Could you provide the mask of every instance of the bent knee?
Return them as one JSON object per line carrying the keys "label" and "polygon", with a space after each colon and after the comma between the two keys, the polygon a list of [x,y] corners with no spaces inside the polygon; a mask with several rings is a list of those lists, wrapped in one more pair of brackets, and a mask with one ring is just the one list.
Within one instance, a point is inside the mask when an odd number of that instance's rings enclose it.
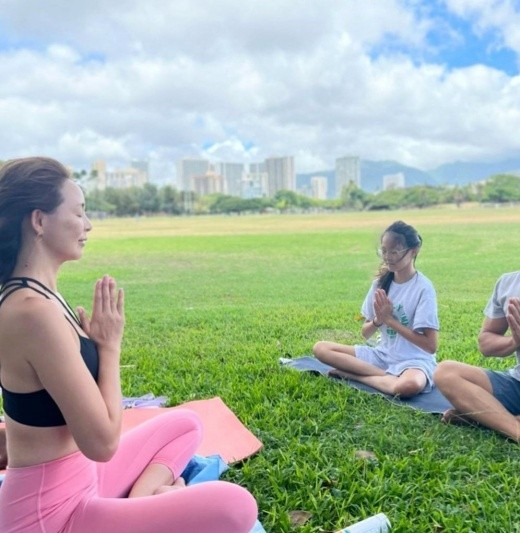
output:
{"label": "bent knee", "polygon": [[216,504],[213,515],[215,522],[221,526],[223,531],[235,531],[246,532],[251,531],[257,518],[258,512],[257,502],[251,494],[243,487],[223,481],[219,481],[217,486],[219,490],[212,503]]}
{"label": "bent knee", "polygon": [[326,356],[328,345],[329,344],[325,341],[319,341],[314,344],[312,351],[315,357],[321,360],[322,357]]}
{"label": "bent knee", "polygon": [[201,419],[198,414],[190,409],[181,407],[168,411],[151,420],[157,420],[158,423],[164,431],[169,431],[173,434],[191,434],[194,440],[200,443],[202,441],[203,433],[203,427]]}
{"label": "bent knee", "polygon": [[456,361],[447,360],[439,363],[437,367],[434,372],[433,377],[434,382],[437,386],[441,388],[442,386],[459,377],[461,368],[461,364]]}

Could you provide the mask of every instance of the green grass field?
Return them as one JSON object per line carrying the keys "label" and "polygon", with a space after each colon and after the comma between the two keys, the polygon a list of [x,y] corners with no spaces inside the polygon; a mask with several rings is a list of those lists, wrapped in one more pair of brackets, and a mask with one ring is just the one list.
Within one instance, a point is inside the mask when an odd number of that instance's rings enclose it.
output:
{"label": "green grass field", "polygon": [[[501,369],[513,365],[513,359],[487,361],[477,352],[476,337],[483,318],[482,310],[500,273],[519,269],[520,210],[470,207],[384,213],[136,219],[95,221],[83,261],[65,266],[59,288],[72,305],[83,304],[90,308],[93,280],[105,273],[115,276],[126,292],[127,323],[122,360],[123,393],[131,397],[149,392],[170,397],[170,404],[219,395],[264,443],[264,450],[224,476],[245,486],[257,497],[262,523],[268,532],[329,532],[378,512],[386,512],[396,532],[520,532],[519,466],[520,447],[489,431],[441,425],[438,417],[395,406],[378,397],[367,395],[332,381],[279,368],[278,357],[308,354],[316,340],[326,339],[349,343],[362,341],[358,311],[378,265],[375,250],[381,230],[397,218],[416,226],[425,241],[416,265],[437,287],[441,327],[439,359],[453,358]],[[289,512],[297,510],[309,511],[311,517],[302,527],[291,527]],[[374,453],[372,460],[357,457],[360,449]]]}

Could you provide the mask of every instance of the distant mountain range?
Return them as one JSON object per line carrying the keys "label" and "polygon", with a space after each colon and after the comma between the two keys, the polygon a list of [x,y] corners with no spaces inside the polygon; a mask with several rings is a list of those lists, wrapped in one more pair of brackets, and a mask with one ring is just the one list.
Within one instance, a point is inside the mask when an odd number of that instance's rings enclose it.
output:
{"label": "distant mountain range", "polygon": [[[461,186],[484,180],[496,174],[508,173],[520,176],[520,157],[493,163],[476,163],[458,162],[442,165],[432,170],[425,171],[412,167],[403,165],[394,161],[375,161],[361,160],[360,168],[361,174],[361,189],[373,193],[383,189],[383,177],[386,175],[402,173],[405,178],[405,186],[428,185],[434,186],[445,185],[457,185]],[[300,189],[310,186],[311,176],[325,176],[328,180],[328,194],[330,198],[334,197],[335,185],[335,170],[325,170],[309,173],[296,174],[296,186]]]}

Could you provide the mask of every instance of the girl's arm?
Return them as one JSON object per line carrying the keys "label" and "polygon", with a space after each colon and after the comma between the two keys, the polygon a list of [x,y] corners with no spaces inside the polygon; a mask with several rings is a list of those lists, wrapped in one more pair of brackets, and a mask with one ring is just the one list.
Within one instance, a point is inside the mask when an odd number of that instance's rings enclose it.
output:
{"label": "girl's arm", "polygon": [[421,332],[409,328],[393,317],[393,305],[384,291],[380,289],[375,291],[374,302],[374,308],[376,315],[386,326],[390,327],[407,340],[427,352],[433,354],[437,351],[438,341],[438,334],[437,330],[430,328],[423,328]]}
{"label": "girl's arm", "polygon": [[368,339],[381,327],[382,323],[377,322],[377,317],[373,318],[375,319],[370,320],[366,320],[363,325],[361,333],[365,339]]}
{"label": "girl's arm", "polygon": [[438,341],[438,331],[431,328],[423,328],[421,332],[413,330],[402,324],[397,320],[392,317],[385,320],[384,323],[393,329],[405,339],[427,352],[433,354],[437,351]]}
{"label": "girl's arm", "polygon": [[376,332],[382,325],[382,323],[376,314],[373,319],[366,318],[374,314],[374,298],[376,289],[376,282],[373,282],[365,298],[361,309],[361,313],[365,318],[365,321],[362,326],[361,333],[366,340],[373,336]]}

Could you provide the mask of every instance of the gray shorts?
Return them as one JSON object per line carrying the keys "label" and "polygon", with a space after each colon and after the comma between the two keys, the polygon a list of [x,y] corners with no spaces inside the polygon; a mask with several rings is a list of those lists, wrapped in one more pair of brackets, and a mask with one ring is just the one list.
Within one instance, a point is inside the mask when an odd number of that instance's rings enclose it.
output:
{"label": "gray shorts", "polygon": [[389,362],[387,357],[379,350],[375,347],[364,345],[355,345],[355,354],[357,358],[373,365],[383,370],[387,373],[392,375],[399,376],[407,369],[417,369],[422,371],[425,375],[427,379],[427,383],[422,393],[432,392],[433,384],[433,373],[436,367],[436,362],[434,357],[427,359],[407,359],[400,361],[395,361]]}
{"label": "gray shorts", "polygon": [[512,414],[516,416],[520,414],[520,381],[516,379],[507,372],[499,371],[485,370],[486,374],[489,378],[491,383],[494,397]]}

